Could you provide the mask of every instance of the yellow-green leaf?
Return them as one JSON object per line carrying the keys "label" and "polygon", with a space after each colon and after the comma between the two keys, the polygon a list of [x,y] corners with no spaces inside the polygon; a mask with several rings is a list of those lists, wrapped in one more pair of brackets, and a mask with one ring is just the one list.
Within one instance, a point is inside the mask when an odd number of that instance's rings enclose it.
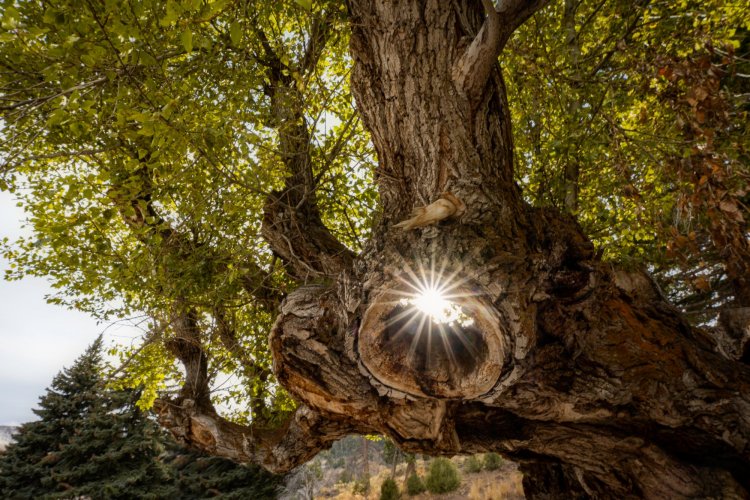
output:
{"label": "yellow-green leaf", "polygon": [[191,30],[188,28],[182,32],[181,37],[182,44],[186,52],[191,52],[193,47],[193,35]]}
{"label": "yellow-green leaf", "polygon": [[230,26],[230,38],[233,45],[237,46],[240,44],[242,37],[242,25],[238,22],[233,22]]}
{"label": "yellow-green leaf", "polygon": [[312,10],[312,0],[295,0],[296,4],[298,5],[304,9],[309,11]]}

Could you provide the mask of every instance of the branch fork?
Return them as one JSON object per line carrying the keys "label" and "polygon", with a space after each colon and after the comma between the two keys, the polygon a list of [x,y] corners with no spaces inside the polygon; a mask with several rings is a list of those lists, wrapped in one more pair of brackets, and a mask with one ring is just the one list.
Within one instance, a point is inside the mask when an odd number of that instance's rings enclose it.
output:
{"label": "branch fork", "polygon": [[496,64],[499,55],[510,36],[515,30],[519,26],[535,12],[548,3],[549,0],[499,0],[497,8],[491,0],[481,0],[486,18],[479,32],[465,51],[456,61],[452,69],[452,79],[458,91],[466,97],[473,106],[478,102],[486,85],[492,70]]}

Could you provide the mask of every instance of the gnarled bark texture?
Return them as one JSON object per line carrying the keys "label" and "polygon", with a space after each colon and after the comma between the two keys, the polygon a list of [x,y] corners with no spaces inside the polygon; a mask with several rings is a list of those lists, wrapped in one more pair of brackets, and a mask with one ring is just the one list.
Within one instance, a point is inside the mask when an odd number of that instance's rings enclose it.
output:
{"label": "gnarled bark texture", "polygon": [[[306,191],[289,190],[270,201],[264,235],[297,274],[328,275],[328,283],[303,286],[287,296],[270,338],[278,379],[303,405],[287,429],[267,434],[236,428],[210,412],[199,413],[191,405],[163,410],[192,442],[237,459],[261,461],[273,470],[288,470],[347,432],[385,433],[407,451],[446,455],[495,451],[520,462],[528,475],[524,483],[528,497],[665,498],[713,497],[746,498],[750,489],[750,369],[734,358],[743,350],[730,334],[721,350],[711,338],[689,326],[664,299],[646,273],[624,270],[596,260],[592,246],[572,219],[551,210],[532,209],[523,202],[513,178],[511,129],[504,85],[496,58],[512,30],[545,2],[502,0],[496,9],[489,1],[350,0],[352,86],[362,118],[370,131],[379,159],[377,175],[383,214],[364,253],[353,259],[332,241],[308,202],[315,199]],[[419,289],[423,281],[444,285],[469,321],[438,324],[411,309],[406,295]],[[447,191],[464,203],[466,209],[433,225],[408,231],[392,228],[417,208],[434,202]],[[315,220],[314,231],[295,230],[293,239],[276,237],[277,228],[295,225],[295,218]],[[297,158],[299,176],[304,179],[306,165]],[[299,212],[276,207],[295,203]]]}

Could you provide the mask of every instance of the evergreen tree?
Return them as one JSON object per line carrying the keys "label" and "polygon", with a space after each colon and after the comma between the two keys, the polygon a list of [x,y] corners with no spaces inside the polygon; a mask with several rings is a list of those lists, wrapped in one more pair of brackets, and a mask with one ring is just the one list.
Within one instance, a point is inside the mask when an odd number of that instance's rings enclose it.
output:
{"label": "evergreen tree", "polygon": [[0,498],[37,498],[49,493],[52,468],[58,459],[58,454],[61,449],[82,427],[82,423],[95,405],[99,397],[95,389],[101,380],[98,371],[101,360],[101,351],[102,341],[101,336],[76,360],[72,367],[65,369],[54,377],[51,386],[40,399],[39,408],[32,411],[41,419],[22,425],[15,437],[15,442],[8,447],[5,454],[0,459]]}
{"label": "evergreen tree", "polygon": [[426,491],[426,487],[424,483],[420,477],[415,473],[409,476],[406,483],[406,488],[408,495],[413,496],[419,494]]}
{"label": "evergreen tree", "polygon": [[381,489],[380,500],[400,500],[401,496],[396,483],[393,478],[388,478],[381,484]]}
{"label": "evergreen tree", "polygon": [[58,496],[66,498],[84,496],[113,499],[126,498],[174,498],[171,470],[157,459],[165,448],[166,438],[158,425],[141,412],[136,405],[139,395],[138,391],[102,391],[100,398],[92,408],[79,431],[69,442],[62,447],[47,483],[51,490],[63,490]]}
{"label": "evergreen tree", "polygon": [[203,498],[208,496],[226,499],[255,499],[260,500],[276,498],[284,476],[271,474],[256,465],[241,465],[230,460],[187,451],[182,447],[174,445],[171,457],[164,459],[174,475],[175,490],[170,499],[186,499]]}
{"label": "evergreen tree", "polygon": [[34,411],[41,419],[22,426],[14,442],[0,458],[0,499],[44,499],[85,497],[95,499],[189,499],[210,497],[263,499],[275,497],[281,477],[272,475],[256,466],[246,467],[227,460],[193,453],[180,446],[163,431],[155,421],[137,407],[139,392],[105,390],[101,374],[101,336],[87,350],[71,367],[58,374],[40,402],[40,409]]}
{"label": "evergreen tree", "polygon": [[457,469],[453,462],[446,458],[442,457],[437,457],[430,464],[428,473],[425,480],[425,485],[428,490],[433,493],[440,494],[450,492],[456,490],[460,485],[461,480]]}

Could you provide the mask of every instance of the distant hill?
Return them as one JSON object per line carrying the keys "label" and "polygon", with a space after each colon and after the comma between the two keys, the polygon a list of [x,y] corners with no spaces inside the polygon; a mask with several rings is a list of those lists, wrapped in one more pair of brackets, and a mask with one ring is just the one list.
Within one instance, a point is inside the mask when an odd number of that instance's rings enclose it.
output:
{"label": "distant hill", "polygon": [[0,452],[5,450],[4,449],[14,440],[13,435],[18,430],[18,426],[0,426]]}

